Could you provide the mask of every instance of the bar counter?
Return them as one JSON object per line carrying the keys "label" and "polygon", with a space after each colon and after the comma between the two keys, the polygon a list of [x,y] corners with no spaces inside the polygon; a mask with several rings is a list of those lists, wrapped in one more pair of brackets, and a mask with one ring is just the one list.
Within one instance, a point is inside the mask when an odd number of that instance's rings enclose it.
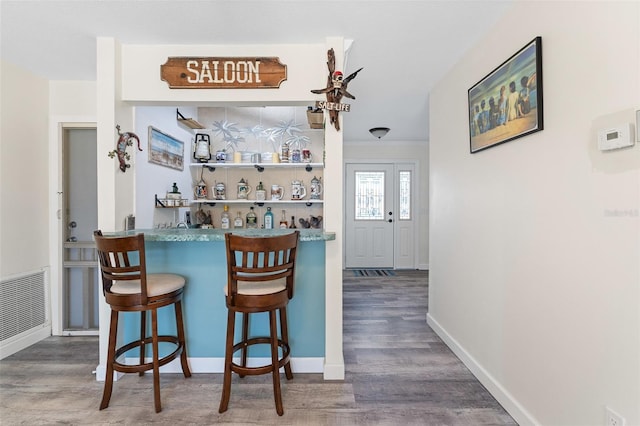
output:
{"label": "bar counter", "polygon": [[[223,289],[226,284],[226,256],[224,240],[225,231],[250,236],[264,236],[290,233],[291,229],[276,229],[272,230],[254,229],[231,230],[174,228],[170,229],[142,229],[108,233],[104,235],[119,236],[143,233],[145,237],[147,268],[149,273],[175,273],[186,277],[186,284],[183,305],[188,354],[192,371],[196,373],[223,372],[227,309]],[[297,253],[294,296],[288,306],[288,317],[293,371],[312,373],[323,373],[325,350],[325,241],[335,240],[335,233],[314,229],[300,229],[300,241]],[[121,316],[124,327],[125,339],[131,340],[139,331],[139,314],[126,313]],[[162,308],[159,312],[159,333],[175,333],[172,308]],[[250,325],[250,335],[268,335],[268,314],[257,314]],[[249,356],[256,364],[270,356],[268,346],[256,348]],[[175,361],[161,370],[167,372],[180,371]],[[136,356],[133,351],[126,356]]]}

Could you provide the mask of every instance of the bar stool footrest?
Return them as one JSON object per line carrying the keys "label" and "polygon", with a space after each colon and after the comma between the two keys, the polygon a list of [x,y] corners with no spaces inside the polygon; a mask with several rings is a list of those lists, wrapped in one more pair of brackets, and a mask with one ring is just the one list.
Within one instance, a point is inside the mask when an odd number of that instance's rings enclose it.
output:
{"label": "bar stool footrest", "polygon": [[[273,365],[271,364],[255,367],[249,367],[240,365],[232,361],[231,366],[231,370],[242,376],[245,375],[260,375],[270,373],[273,371]],[[233,347],[233,354],[241,349],[248,350],[249,346],[260,344],[271,344],[271,337],[255,337],[247,340],[236,343]],[[278,338],[278,345],[282,350],[283,354],[278,360],[278,364],[277,368],[278,370],[290,362],[290,348],[289,344]]]}
{"label": "bar stool footrest", "polygon": [[[176,345],[175,350],[171,353],[160,358],[159,359],[159,366],[164,366],[180,356],[184,350],[184,346],[180,344],[177,336],[166,336],[158,336],[158,342],[170,343]],[[115,361],[113,367],[115,371],[126,373],[138,373],[148,371],[153,369],[153,362],[141,364],[125,364]],[[152,337],[146,337],[143,342],[139,340],[133,341],[122,346],[116,350],[115,357],[117,359],[126,352],[136,348],[140,348],[142,342],[146,345],[152,344]]]}

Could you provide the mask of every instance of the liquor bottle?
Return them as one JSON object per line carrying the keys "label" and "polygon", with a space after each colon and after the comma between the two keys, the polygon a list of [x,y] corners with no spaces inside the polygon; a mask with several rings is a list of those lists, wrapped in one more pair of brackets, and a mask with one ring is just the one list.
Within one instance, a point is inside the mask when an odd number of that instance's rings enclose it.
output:
{"label": "liquor bottle", "polygon": [[249,228],[258,228],[257,217],[257,216],[252,205],[249,211],[246,216],[246,227]]}
{"label": "liquor bottle", "polygon": [[261,201],[265,200],[266,198],[266,191],[262,182],[261,180],[258,185],[256,187],[256,200]]}
{"label": "liquor bottle", "polygon": [[221,229],[229,229],[230,227],[230,219],[228,211],[228,205],[225,205],[224,208],[221,219]]}
{"label": "liquor bottle", "polygon": [[280,221],[279,226],[281,229],[285,229],[288,228],[288,223],[286,219],[286,215],[285,210],[282,210],[282,216]]}
{"label": "liquor bottle", "polygon": [[237,216],[234,221],[234,228],[243,228],[244,224],[243,218],[241,217],[241,213],[239,210],[237,213]]}
{"label": "liquor bottle", "polygon": [[264,215],[264,228],[267,229],[273,229],[274,225],[273,217],[273,213],[271,211],[271,207],[267,207],[267,211]]}
{"label": "liquor bottle", "polygon": [[295,217],[293,216],[291,216],[291,222],[289,226],[290,229],[296,229],[295,221]]}

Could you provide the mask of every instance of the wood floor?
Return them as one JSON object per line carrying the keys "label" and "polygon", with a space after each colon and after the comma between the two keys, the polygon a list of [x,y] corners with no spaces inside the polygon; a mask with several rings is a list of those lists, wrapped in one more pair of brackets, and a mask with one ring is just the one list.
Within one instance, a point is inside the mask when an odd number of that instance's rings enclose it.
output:
{"label": "wood floor", "polygon": [[128,375],[114,384],[114,391],[109,408],[98,411],[103,383],[96,382],[92,373],[98,362],[98,343],[95,337],[51,337],[0,362],[0,425],[95,424],[136,424],[331,425],[515,425],[514,421],[426,324],[428,273],[418,271],[398,271],[395,276],[371,277],[355,277],[351,271],[344,271],[344,349],[346,376],[344,381],[323,381],[320,374],[295,374],[293,381],[282,380],[282,388],[285,414],[280,418],[275,412],[270,375],[240,379],[234,375],[229,410],[221,415],[217,413],[222,383],[222,374],[195,374],[187,380],[181,374],[164,374],[161,379],[162,413],[154,413],[151,376]]}

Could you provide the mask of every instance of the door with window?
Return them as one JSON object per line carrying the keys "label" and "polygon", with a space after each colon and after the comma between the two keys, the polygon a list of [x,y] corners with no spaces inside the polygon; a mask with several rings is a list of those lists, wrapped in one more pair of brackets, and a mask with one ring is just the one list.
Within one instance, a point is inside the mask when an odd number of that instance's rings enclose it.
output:
{"label": "door with window", "polygon": [[388,163],[372,164],[347,163],[346,168],[345,263],[346,268],[415,268],[415,228],[413,208],[414,204],[413,199],[414,165]]}

